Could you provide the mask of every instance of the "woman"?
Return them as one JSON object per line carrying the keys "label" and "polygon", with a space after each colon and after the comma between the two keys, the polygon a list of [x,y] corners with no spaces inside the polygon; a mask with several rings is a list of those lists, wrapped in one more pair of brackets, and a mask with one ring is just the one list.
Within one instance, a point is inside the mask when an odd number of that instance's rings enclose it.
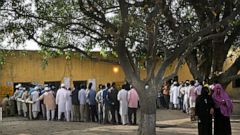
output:
{"label": "woman", "polygon": [[212,135],[212,116],[214,112],[214,104],[212,98],[208,95],[208,91],[209,91],[207,87],[203,87],[201,91],[201,95],[197,97],[196,102],[196,106],[195,110],[196,114],[198,117],[198,134],[201,135]]}
{"label": "woman", "polygon": [[214,88],[214,92],[212,96],[213,100],[215,104],[215,110],[214,131],[214,135],[231,135],[231,131],[230,116],[232,112],[233,108],[233,105],[228,95],[224,90],[222,86],[220,84],[216,84]]}

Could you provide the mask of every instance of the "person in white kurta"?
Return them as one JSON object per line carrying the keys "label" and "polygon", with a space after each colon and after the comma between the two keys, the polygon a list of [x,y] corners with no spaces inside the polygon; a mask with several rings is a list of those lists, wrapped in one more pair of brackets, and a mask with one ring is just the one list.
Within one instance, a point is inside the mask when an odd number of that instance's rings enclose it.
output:
{"label": "person in white kurta", "polygon": [[66,98],[67,94],[67,91],[64,84],[61,84],[61,88],[57,91],[56,98],[56,103],[58,106],[58,120],[61,120],[61,117],[62,113],[63,113],[66,119],[66,106],[67,96]]}
{"label": "person in white kurta", "polygon": [[177,109],[179,102],[178,98],[179,94],[179,88],[177,82],[174,82],[174,86],[172,87],[170,91],[172,91],[172,101],[175,109]]}
{"label": "person in white kurta", "polygon": [[66,92],[66,119],[69,123],[71,117],[71,120],[73,120],[73,116],[72,118],[73,114],[72,109],[72,102],[71,93],[71,89],[68,89]]}
{"label": "person in white kurta", "polygon": [[184,94],[183,107],[186,113],[188,114],[189,112],[189,95],[190,89],[189,82],[186,82],[186,85],[184,89]]}
{"label": "person in white kurta", "polygon": [[27,117],[28,109],[26,102],[26,101],[28,97],[28,92],[25,87],[24,89],[23,87],[23,93],[21,98],[23,102],[22,101],[22,106],[24,117]]}
{"label": "person in white kurta", "polygon": [[32,95],[30,95],[32,100],[34,103],[32,105],[32,110],[33,118],[36,119],[38,115],[38,114],[40,111],[40,101],[38,101],[39,96],[39,92],[37,88],[33,88],[36,89],[30,94]]}
{"label": "person in white kurta", "polygon": [[117,96],[120,103],[120,107],[119,112],[121,116],[123,126],[124,124],[125,126],[128,122],[128,91],[124,89],[126,88],[123,86],[122,85],[122,89],[119,91],[118,96]]}
{"label": "person in white kurta", "polygon": [[22,96],[22,94],[23,92],[21,87],[23,86],[20,84],[19,83],[16,87],[16,90],[13,96],[16,101],[17,106],[17,110],[19,117],[22,113],[22,103],[23,102],[19,101],[19,98],[23,97]]}

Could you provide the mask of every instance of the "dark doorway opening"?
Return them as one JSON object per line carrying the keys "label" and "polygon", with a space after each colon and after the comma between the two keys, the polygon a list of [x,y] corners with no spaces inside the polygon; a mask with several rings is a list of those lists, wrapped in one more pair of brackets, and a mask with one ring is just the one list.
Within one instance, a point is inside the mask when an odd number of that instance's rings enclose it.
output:
{"label": "dark doorway opening", "polygon": [[83,85],[87,86],[87,80],[82,80],[80,81],[73,81],[74,88],[78,90],[80,90],[80,86]]}

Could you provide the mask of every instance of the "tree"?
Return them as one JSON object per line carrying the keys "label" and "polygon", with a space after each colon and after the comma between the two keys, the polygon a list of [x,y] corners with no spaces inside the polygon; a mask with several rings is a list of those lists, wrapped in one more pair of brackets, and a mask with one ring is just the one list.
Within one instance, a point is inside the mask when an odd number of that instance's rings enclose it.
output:
{"label": "tree", "polygon": [[[217,80],[226,86],[234,79],[240,77],[240,75],[237,75],[240,69],[240,60],[239,53],[234,59],[233,64],[226,70],[224,70],[224,63],[228,57],[226,56],[234,56],[228,53],[234,49],[235,51],[239,46],[240,24],[240,20],[239,16],[236,16],[236,19],[228,22],[232,27],[221,26],[220,28],[212,30],[212,34],[218,35],[217,37],[208,39],[199,45],[191,51],[186,61],[194,78],[203,81],[204,79],[214,81],[212,80]],[[237,6],[237,1],[232,1],[222,0],[218,1],[208,0],[197,1],[189,0],[181,1],[180,0],[176,8],[182,10],[187,7],[182,5],[188,5],[192,12],[185,12],[185,14],[189,14],[186,19],[180,19],[182,14],[179,12],[175,13],[176,18],[174,18],[172,13],[169,14],[169,12],[165,13],[169,18],[172,18],[169,26],[173,31],[178,32],[179,30],[175,25],[182,25],[182,21],[183,22],[189,25],[182,34],[182,38],[187,35],[192,33],[194,31],[198,31],[198,29],[203,29],[213,24],[231,16],[232,13],[236,10]],[[172,0],[169,5],[171,5],[171,2],[174,3]]]}
{"label": "tree", "polygon": [[[219,37],[221,35],[212,32],[223,27],[230,29],[236,25],[230,25],[228,21],[236,21],[240,10],[238,1],[235,4],[236,10],[230,13],[227,17],[213,23],[204,28],[199,27],[197,21],[191,21],[196,24],[192,26],[185,22],[190,21],[195,18],[189,18],[193,9],[189,4],[183,3],[180,7],[176,5],[179,1],[157,0],[140,0],[136,1],[130,0],[93,0],[67,0],[63,1],[59,0],[53,0],[49,1],[43,0],[36,0],[32,3],[28,3],[20,0],[7,0],[0,9],[0,18],[2,21],[0,28],[2,32],[2,39],[15,43],[15,45],[22,44],[27,40],[33,40],[45,49],[78,52],[93,60],[102,60],[106,62],[114,62],[107,59],[97,58],[87,52],[98,45],[103,49],[111,50],[116,55],[128,81],[136,88],[140,98],[141,110],[141,120],[138,132],[139,135],[155,135],[156,115],[156,109],[155,100],[157,95],[157,91],[161,86],[163,82],[175,76],[184,59],[199,45],[211,39]],[[171,75],[165,76],[165,72],[168,66],[175,61],[178,61],[175,70]],[[142,80],[139,70],[145,66],[146,75]],[[190,26],[192,29],[195,27],[194,31],[188,31]],[[177,16],[180,12],[181,16]],[[157,64],[161,61],[161,65]]]}

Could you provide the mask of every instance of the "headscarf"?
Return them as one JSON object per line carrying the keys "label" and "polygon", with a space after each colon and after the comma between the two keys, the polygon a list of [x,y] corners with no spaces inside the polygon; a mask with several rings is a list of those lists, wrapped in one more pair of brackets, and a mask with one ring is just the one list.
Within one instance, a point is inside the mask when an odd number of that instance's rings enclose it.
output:
{"label": "headscarf", "polygon": [[[212,96],[213,99],[217,107],[218,105],[220,108],[220,112],[221,110],[222,115],[229,117],[231,114],[233,109],[233,105],[231,100],[230,99],[228,95],[223,88],[221,84],[216,84],[214,88],[214,92]],[[217,89],[220,89],[220,94],[218,95],[217,93]]]}

